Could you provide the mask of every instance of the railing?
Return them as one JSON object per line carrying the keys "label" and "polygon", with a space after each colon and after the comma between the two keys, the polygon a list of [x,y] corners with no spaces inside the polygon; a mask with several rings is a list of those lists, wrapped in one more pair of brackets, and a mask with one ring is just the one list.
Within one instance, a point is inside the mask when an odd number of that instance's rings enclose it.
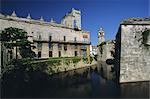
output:
{"label": "railing", "polygon": [[90,44],[92,42],[88,41],[79,41],[69,40],[63,41],[65,40],[54,40],[48,41],[50,40],[44,40],[34,39],[34,41],[41,42],[45,42],[58,43],[65,43],[78,44]]}
{"label": "railing", "polygon": [[86,50],[88,48],[84,45],[83,45],[79,48],[82,49]]}

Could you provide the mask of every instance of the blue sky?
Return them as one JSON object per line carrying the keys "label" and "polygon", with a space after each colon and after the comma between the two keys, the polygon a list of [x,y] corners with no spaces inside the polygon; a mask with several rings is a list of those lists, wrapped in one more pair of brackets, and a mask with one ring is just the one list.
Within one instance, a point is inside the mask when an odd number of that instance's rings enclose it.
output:
{"label": "blue sky", "polygon": [[90,31],[92,45],[97,45],[98,43],[98,39],[97,35],[99,27],[103,27],[105,32],[105,36],[106,40],[115,39],[115,36],[118,30],[119,25],[121,20],[132,17],[146,17],[150,16],[150,0],[1,0],[1,7],[0,12],[4,14],[11,14],[14,9],[19,17],[26,17],[28,13],[30,13],[33,19],[39,19],[42,15],[44,18],[44,20],[48,21],[52,18],[58,22],[60,23],[61,18],[68,12],[73,8],[78,9],[80,9],[82,14],[82,28],[87,30]]}

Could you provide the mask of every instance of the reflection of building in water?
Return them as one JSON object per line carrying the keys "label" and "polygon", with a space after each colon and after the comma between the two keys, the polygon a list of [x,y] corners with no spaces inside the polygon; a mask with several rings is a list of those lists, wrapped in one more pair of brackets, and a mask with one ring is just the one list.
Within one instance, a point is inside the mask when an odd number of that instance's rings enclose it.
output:
{"label": "reflection of building in water", "polygon": [[130,97],[136,97],[134,96],[141,98],[148,98],[149,94],[149,89],[150,87],[149,82],[135,82],[137,83],[133,82],[135,83],[128,83],[120,84],[121,92],[121,98],[130,98],[128,97],[132,98]]}
{"label": "reflection of building in water", "polygon": [[30,15],[26,16],[28,17],[26,18],[17,17],[14,11],[11,16],[7,15],[7,16],[0,14],[0,23],[2,24],[0,30],[4,30],[5,28],[12,27],[23,29],[28,33],[28,36],[30,36],[30,41],[33,41],[36,48],[34,50],[38,58],[60,57],[66,57],[81,56],[85,56],[83,57],[89,56],[90,52],[90,36],[89,31],[86,31],[81,28],[81,12],[78,10],[72,9],[72,11],[64,16],[61,21],[61,23],[56,23],[52,18],[50,22],[45,22],[42,16],[39,20],[32,19]]}

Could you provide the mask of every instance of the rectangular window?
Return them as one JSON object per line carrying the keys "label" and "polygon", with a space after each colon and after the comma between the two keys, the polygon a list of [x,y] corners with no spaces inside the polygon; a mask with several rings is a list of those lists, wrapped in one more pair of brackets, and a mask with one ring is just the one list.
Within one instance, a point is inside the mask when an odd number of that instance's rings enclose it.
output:
{"label": "rectangular window", "polygon": [[76,21],[75,19],[74,22],[74,28],[77,28]]}
{"label": "rectangular window", "polygon": [[62,50],[62,45],[60,44],[58,44],[58,49],[61,50]]}
{"label": "rectangular window", "polygon": [[64,41],[66,41],[66,36],[64,36]]}
{"label": "rectangular window", "polygon": [[64,48],[64,50],[67,50],[67,45],[65,43]]}
{"label": "rectangular window", "polygon": [[60,58],[61,56],[61,51],[58,52],[59,56]]}
{"label": "rectangular window", "polygon": [[88,38],[88,35],[83,35],[83,38]]}
{"label": "rectangular window", "polygon": [[49,36],[49,40],[51,43],[52,39],[52,36]]}
{"label": "rectangular window", "polygon": [[53,45],[50,41],[49,44],[49,50],[53,50]]}
{"label": "rectangular window", "polygon": [[49,57],[52,57],[53,56],[52,53],[53,55],[52,51],[49,51]]}
{"label": "rectangular window", "polygon": [[75,56],[77,56],[77,51],[74,52]]}
{"label": "rectangular window", "polygon": [[42,44],[43,43],[39,42],[37,44],[37,49],[40,50],[42,49]]}
{"label": "rectangular window", "polygon": [[38,58],[41,58],[41,51],[39,51],[38,54]]}
{"label": "rectangular window", "polygon": [[75,36],[74,38],[74,42],[78,41],[77,40]]}

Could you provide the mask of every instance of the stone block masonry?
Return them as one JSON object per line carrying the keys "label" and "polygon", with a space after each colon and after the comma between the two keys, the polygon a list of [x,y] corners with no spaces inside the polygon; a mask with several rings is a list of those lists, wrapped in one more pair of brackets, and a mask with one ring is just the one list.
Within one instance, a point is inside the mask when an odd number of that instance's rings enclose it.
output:
{"label": "stone block masonry", "polygon": [[116,61],[119,62],[118,66],[116,67],[120,68],[120,71],[118,71],[120,75],[119,80],[120,83],[127,82],[146,81],[150,81],[150,42],[150,17],[149,19],[147,18],[147,19],[136,20],[136,19],[128,20],[121,23],[118,33],[116,37]]}

